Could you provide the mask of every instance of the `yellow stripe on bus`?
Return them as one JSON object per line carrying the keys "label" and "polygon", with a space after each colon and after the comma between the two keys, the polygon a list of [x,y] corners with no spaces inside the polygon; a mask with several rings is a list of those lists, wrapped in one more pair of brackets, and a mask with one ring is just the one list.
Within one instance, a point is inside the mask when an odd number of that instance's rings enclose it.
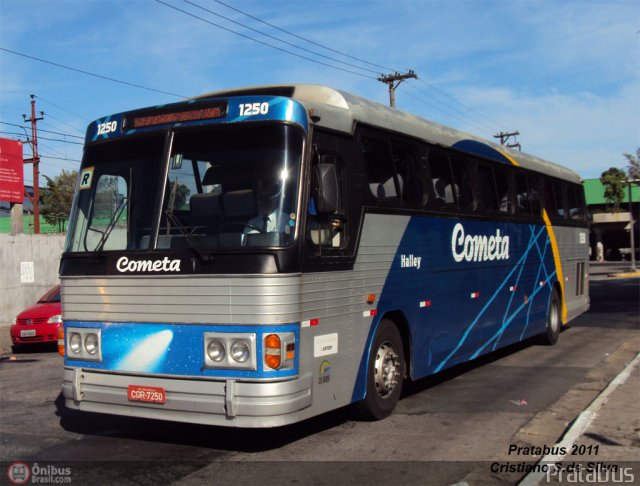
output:
{"label": "yellow stripe on bus", "polygon": [[561,315],[562,323],[566,325],[567,319],[567,309],[565,301],[565,295],[564,280],[560,256],[558,245],[552,225],[545,209],[543,209],[543,217],[550,240],[553,255],[559,284],[561,292]]}
{"label": "yellow stripe on bus", "polygon": [[501,151],[498,152],[505,157],[507,159],[515,166],[519,167],[520,165],[518,162],[505,152]]}

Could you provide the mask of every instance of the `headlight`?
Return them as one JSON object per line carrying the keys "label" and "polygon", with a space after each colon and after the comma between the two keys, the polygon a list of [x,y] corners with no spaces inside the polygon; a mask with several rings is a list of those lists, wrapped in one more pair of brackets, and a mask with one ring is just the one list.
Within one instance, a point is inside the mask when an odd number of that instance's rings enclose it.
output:
{"label": "headlight", "polygon": [[12,324],[12,325],[16,325],[17,321],[17,317],[14,317]]}
{"label": "headlight", "polygon": [[256,333],[249,333],[205,332],[203,336],[203,352],[204,364],[206,368],[217,369],[257,370],[256,347]]}
{"label": "headlight", "polygon": [[60,314],[52,316],[48,319],[47,323],[62,323],[62,317]]}
{"label": "headlight", "polygon": [[67,359],[99,362],[102,361],[101,344],[101,329],[94,328],[67,327],[59,338],[62,338],[62,344],[59,342],[59,346],[64,345],[64,339],[66,336],[66,350],[65,354]]}
{"label": "headlight", "polygon": [[81,337],[79,333],[73,333],[70,335],[69,342],[69,347],[73,354],[80,354],[81,352],[81,347],[82,341]]}
{"label": "headlight", "polygon": [[250,355],[250,351],[249,347],[245,341],[239,340],[233,343],[231,349],[231,356],[233,360],[239,363],[244,363],[249,359]]}
{"label": "headlight", "polygon": [[98,347],[98,338],[96,334],[88,334],[85,339],[85,341],[84,345],[85,349],[90,355],[94,355],[97,353]]}
{"label": "headlight", "polygon": [[210,359],[215,362],[221,362],[225,357],[225,349],[224,345],[221,341],[215,340],[210,342],[207,348],[207,353]]}

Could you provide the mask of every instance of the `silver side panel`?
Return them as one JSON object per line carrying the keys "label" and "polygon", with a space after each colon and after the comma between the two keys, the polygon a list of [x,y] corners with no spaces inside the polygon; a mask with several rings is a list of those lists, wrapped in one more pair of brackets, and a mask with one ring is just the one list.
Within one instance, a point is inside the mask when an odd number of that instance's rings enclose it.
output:
{"label": "silver side panel", "polygon": [[[563,300],[567,308],[567,322],[588,310],[590,305],[588,284],[589,266],[589,259],[588,228],[553,227],[561,261],[564,292]],[[579,263],[582,263],[582,274],[580,268]]]}

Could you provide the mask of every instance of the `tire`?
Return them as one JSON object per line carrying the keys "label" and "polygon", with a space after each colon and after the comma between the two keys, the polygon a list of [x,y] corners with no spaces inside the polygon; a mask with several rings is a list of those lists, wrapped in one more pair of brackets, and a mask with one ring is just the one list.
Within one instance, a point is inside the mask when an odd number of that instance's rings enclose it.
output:
{"label": "tire", "polygon": [[557,290],[558,289],[554,289],[550,301],[545,331],[541,336],[541,341],[546,345],[553,345],[557,343],[561,329],[562,324],[561,317],[561,300]]}
{"label": "tire", "polygon": [[367,420],[380,420],[390,415],[394,409],[400,397],[406,368],[406,363],[402,338],[396,325],[388,319],[382,319],[373,340],[368,358],[366,394],[364,399],[354,404],[354,413],[359,418]]}

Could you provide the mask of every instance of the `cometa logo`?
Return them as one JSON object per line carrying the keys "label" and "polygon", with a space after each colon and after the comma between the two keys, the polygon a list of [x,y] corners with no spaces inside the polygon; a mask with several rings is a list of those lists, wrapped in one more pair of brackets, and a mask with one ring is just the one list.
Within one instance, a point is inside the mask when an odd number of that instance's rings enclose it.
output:
{"label": "cometa logo", "polygon": [[499,229],[496,230],[496,234],[491,236],[481,235],[466,235],[462,223],[457,223],[453,230],[451,244],[453,258],[457,262],[461,262],[464,260],[477,262],[509,259],[509,236],[502,236]]}
{"label": "cometa logo", "polygon": [[122,273],[129,272],[180,272],[180,265],[181,261],[179,259],[171,260],[166,257],[161,260],[131,260],[124,256],[117,260],[116,265],[117,270]]}

